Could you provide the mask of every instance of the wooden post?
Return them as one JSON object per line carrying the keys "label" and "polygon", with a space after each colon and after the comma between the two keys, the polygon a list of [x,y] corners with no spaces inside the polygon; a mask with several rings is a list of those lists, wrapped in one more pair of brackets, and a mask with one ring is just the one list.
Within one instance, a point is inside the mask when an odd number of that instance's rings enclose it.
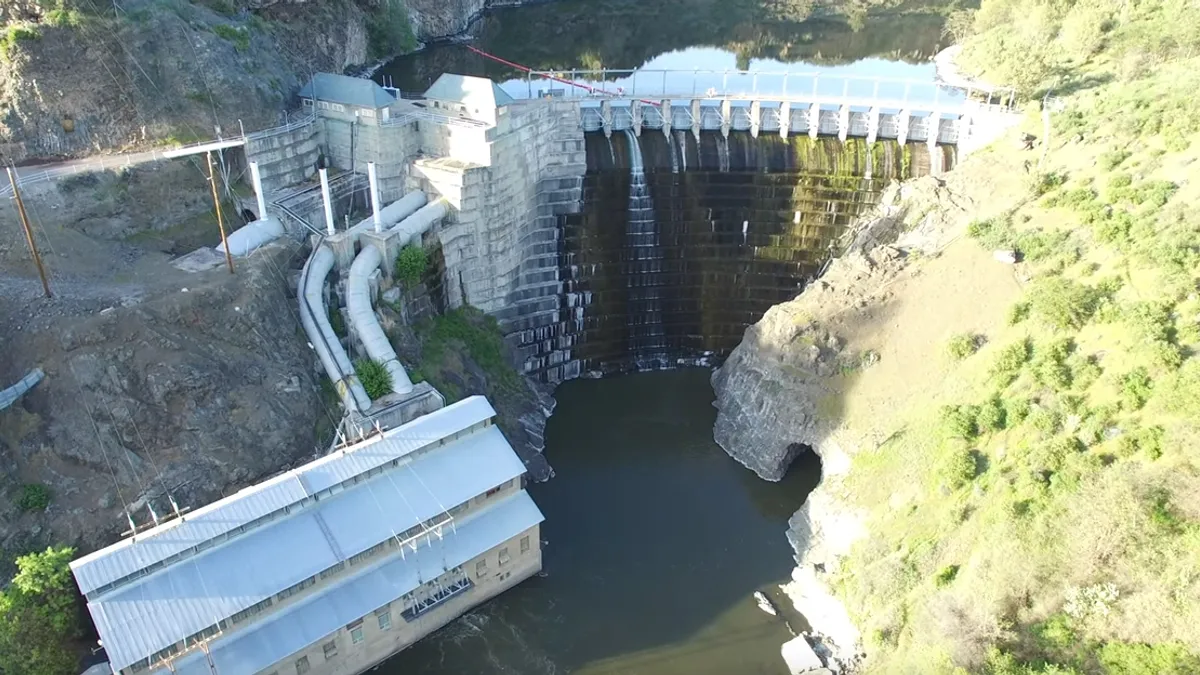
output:
{"label": "wooden post", "polygon": [[211,150],[206,154],[209,171],[209,177],[215,209],[223,247],[224,247],[227,264],[230,273],[234,274],[234,268],[231,253],[229,247],[223,222],[223,218],[217,190],[217,186]]}
{"label": "wooden post", "polygon": [[7,170],[16,203],[19,216],[30,251],[38,271],[46,298],[53,297],[48,282],[43,265],[26,213],[16,179],[16,174],[11,166]]}

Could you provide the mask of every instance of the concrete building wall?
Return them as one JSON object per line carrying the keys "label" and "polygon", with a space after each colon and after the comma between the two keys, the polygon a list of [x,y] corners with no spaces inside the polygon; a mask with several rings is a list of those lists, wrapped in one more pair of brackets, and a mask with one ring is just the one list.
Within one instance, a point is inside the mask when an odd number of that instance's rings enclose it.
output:
{"label": "concrete building wall", "polygon": [[[452,597],[408,622],[401,617],[404,607],[400,599],[384,605],[362,618],[362,641],[355,643],[349,627],[344,627],[324,637],[308,647],[261,671],[261,675],[303,675],[301,671],[310,675],[355,675],[368,669],[443,626],[464,613],[537,573],[542,565],[538,525],[500,544],[461,566],[474,585],[469,590]],[[381,629],[379,615],[380,610],[388,612],[389,627]],[[325,644],[336,644],[336,654],[326,658]],[[521,540],[528,536],[528,549],[521,553]],[[501,564],[501,550],[507,550],[507,562]],[[296,663],[306,660],[307,670]],[[484,569],[476,571],[479,562],[484,562]]]}
{"label": "concrete building wall", "polygon": [[323,143],[329,161],[333,166],[365,175],[367,162],[376,162],[381,195],[381,203],[386,204],[403,196],[411,161],[417,154],[421,146],[418,127],[415,123],[388,125],[377,125],[368,120],[322,118]]}
{"label": "concrete building wall", "polygon": [[250,138],[245,145],[246,158],[252,162],[258,162],[264,190],[268,194],[292,185],[304,182],[316,175],[321,136],[320,118],[312,123],[263,138]]}

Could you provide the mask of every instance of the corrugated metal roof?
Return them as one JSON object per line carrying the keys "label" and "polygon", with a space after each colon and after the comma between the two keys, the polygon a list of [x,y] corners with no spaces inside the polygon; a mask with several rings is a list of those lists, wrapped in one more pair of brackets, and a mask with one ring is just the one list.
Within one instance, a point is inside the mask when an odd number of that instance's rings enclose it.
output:
{"label": "corrugated metal roof", "polygon": [[87,604],[113,668],[119,670],[148,656],[337,563],[336,557],[312,513],[305,513],[274,523],[255,532],[255,536],[238,539],[180,563]]}
{"label": "corrugated metal roof", "polygon": [[492,426],[457,441],[436,452],[424,453],[408,464],[381,474],[321,504],[320,512],[338,546],[347,557],[364,551],[395,534],[399,534],[491,488],[522,475],[526,469],[496,426]]}
{"label": "corrugated metal roof", "polygon": [[483,396],[473,396],[429,414],[385,433],[383,438],[375,438],[351,447],[342,452],[336,452],[297,469],[303,483],[310,491],[315,493],[408,454],[494,416],[497,412]]}
{"label": "corrugated metal roof", "polygon": [[372,80],[362,78],[330,73],[317,73],[299,92],[300,97],[327,101],[368,108],[376,108],[387,107],[396,101],[395,97]]}
{"label": "corrugated metal roof", "polygon": [[515,100],[491,80],[486,78],[445,73],[440,76],[424,94],[425,98],[462,103],[470,107],[482,109],[491,109],[511,103]]}
{"label": "corrugated metal roof", "polygon": [[[443,446],[419,454],[369,480],[351,486],[282,519],[268,523],[248,533],[95,599],[87,604],[112,663],[118,670],[263,600],[335,564],[431,518],[472,497],[523,474],[525,468],[496,426],[490,426]],[[474,419],[492,409],[484,400],[485,409],[477,405],[464,406],[455,414],[459,421]],[[450,428],[436,425],[409,431],[410,438],[421,438],[426,430]]]}
{"label": "corrugated metal roof", "polygon": [[371,439],[298,468],[191,512],[182,519],[175,520],[73,561],[71,567],[81,590],[85,595],[103,586],[128,576],[197,545],[299,501],[311,494],[349,479],[494,416],[495,411],[485,397],[473,396],[384,433],[384,437]]}
{"label": "corrugated metal roof", "polygon": [[[543,521],[543,516],[528,494],[522,491],[503,500],[459,525],[441,541],[401,558],[398,553],[390,559],[311,598],[244,630],[216,640],[210,646],[212,661],[221,675],[253,675],[357,619],[417,588],[422,581],[434,578]],[[211,675],[203,654],[197,651],[174,664],[177,675]],[[402,622],[397,609],[393,614],[393,622]]]}
{"label": "corrugated metal roof", "polygon": [[81,591],[87,594],[102,586],[127,576],[213,538],[301,500],[309,494],[293,474],[285,474],[248,488],[232,496],[187,514],[184,519],[178,519],[142,534],[73,561],[71,567]]}

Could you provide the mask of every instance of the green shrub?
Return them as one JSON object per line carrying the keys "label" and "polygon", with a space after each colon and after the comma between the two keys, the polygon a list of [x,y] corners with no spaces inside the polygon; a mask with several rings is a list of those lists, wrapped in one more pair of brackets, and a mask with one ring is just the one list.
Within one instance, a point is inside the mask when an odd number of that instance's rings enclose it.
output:
{"label": "green shrub", "polygon": [[520,387],[521,381],[516,371],[506,359],[503,338],[496,320],[469,306],[465,306],[435,318],[428,326],[423,344],[423,358],[437,360],[450,342],[462,342],[472,360],[488,374],[490,380],[499,386],[510,388]]}
{"label": "green shrub", "polygon": [[1067,360],[1067,365],[1070,371],[1070,380],[1075,387],[1081,390],[1090,387],[1104,373],[1095,356],[1091,355],[1072,354]]}
{"label": "green shrub", "polygon": [[1014,426],[1021,423],[1026,420],[1031,411],[1031,404],[1029,399],[1010,397],[1005,399],[1003,403],[1004,409],[1004,418],[1006,426]]}
{"label": "green shrub", "polygon": [[1140,644],[1136,643],[1108,642],[1099,649],[1097,657],[1107,674],[1114,675],[1185,675],[1200,673],[1200,659],[1180,643]]}
{"label": "green shrub", "polygon": [[1054,277],[1034,283],[1029,292],[1029,300],[1032,312],[1050,327],[1060,330],[1078,330],[1088,321],[1095,312],[1102,296],[1098,290],[1061,277]]}
{"label": "green shrub", "polygon": [[40,39],[41,33],[34,27],[26,25],[15,24],[7,26],[2,34],[0,34],[0,58],[5,62],[10,62],[13,50],[17,47],[20,42],[24,41]]}
{"label": "green shrub", "polygon": [[1168,342],[1159,340],[1151,343],[1147,346],[1147,352],[1152,363],[1160,369],[1168,371],[1173,371],[1181,367],[1184,359],[1184,355],[1182,350],[1178,345]]}
{"label": "green shrub", "polygon": [[1178,189],[1177,185],[1168,181],[1155,180],[1143,183],[1136,189],[1131,197],[1131,201],[1139,205],[1148,205],[1154,208],[1164,207]]}
{"label": "green shrub", "polygon": [[18,497],[17,504],[20,509],[25,512],[42,511],[48,507],[52,500],[52,495],[48,488],[40,484],[26,484],[22,486],[20,496]]}
{"label": "green shrub", "polygon": [[971,439],[978,435],[978,428],[976,419],[977,411],[974,406],[958,405],[948,405],[941,408],[939,414],[939,428],[943,435],[948,438]]}
{"label": "green shrub", "polygon": [[1006,321],[1007,325],[1012,326],[1019,324],[1028,318],[1031,310],[1029,302],[1022,301],[1013,304],[1009,309],[1007,314]]}
{"label": "green shrub", "polygon": [[248,28],[240,26],[234,26],[226,24],[216,24],[211,28],[214,33],[232,44],[237,52],[241,53],[247,51],[250,45],[250,32]]}
{"label": "green shrub", "polygon": [[943,483],[951,489],[958,489],[970,483],[975,479],[978,469],[974,452],[965,447],[955,447],[945,450],[942,463],[939,470],[939,475]]}
{"label": "green shrub", "polygon": [[394,264],[395,278],[402,282],[406,287],[411,288],[417,285],[422,279],[428,266],[428,256],[423,246],[406,245],[398,253]]}
{"label": "green shrub", "polygon": [[1123,150],[1113,150],[1102,153],[1098,159],[1098,165],[1104,171],[1110,171],[1122,163],[1131,156],[1130,152]]}
{"label": "green shrub", "polygon": [[[1048,232],[1041,230],[1034,230],[1021,233],[1014,242],[1016,248],[1020,253],[1025,262],[1038,262],[1046,260],[1063,251],[1063,246],[1068,236],[1066,232],[1058,231]],[[1079,257],[1076,252],[1074,257]]]}
{"label": "green shrub", "polygon": [[940,588],[945,587],[954,581],[960,568],[959,565],[947,565],[939,570],[935,575],[934,580],[936,586]]}
{"label": "green shrub", "polygon": [[990,250],[1012,248],[1017,236],[1011,226],[1011,217],[1005,217],[974,221],[968,225],[967,232],[969,236],[977,240],[983,248]]}
{"label": "green shrub", "polygon": [[1030,180],[1032,193],[1036,196],[1041,196],[1062,186],[1066,180],[1066,176],[1056,172],[1047,172],[1032,175]]}
{"label": "green shrub", "polygon": [[1152,395],[1153,381],[1145,368],[1139,367],[1121,376],[1119,382],[1121,402],[1124,407],[1130,410],[1137,410],[1142,408]]}
{"label": "green shrub", "polygon": [[1056,411],[1044,406],[1040,406],[1032,409],[1027,418],[1027,420],[1033,428],[1039,431],[1042,435],[1047,437],[1056,434],[1062,426],[1062,415]]}
{"label": "green shrub", "polygon": [[400,0],[382,0],[367,23],[368,50],[372,58],[378,59],[412,50],[417,44],[404,2]]}
{"label": "green shrub", "polygon": [[1072,384],[1072,373],[1066,361],[1074,350],[1074,342],[1068,338],[1060,338],[1035,346],[1032,368],[1033,373],[1038,383],[1058,391],[1066,390]]}
{"label": "green shrub", "polygon": [[76,551],[68,547],[53,547],[46,550],[21,556],[16,559],[17,572],[8,586],[0,594],[0,671],[15,675],[47,675],[78,672],[79,651],[73,648],[81,637],[80,612],[77,603],[79,595],[68,565]]}
{"label": "green shrub", "polygon": [[367,359],[358,359],[354,364],[356,375],[371,399],[378,399],[392,392],[393,383],[391,375],[383,365],[373,360]]}
{"label": "green shrub", "polygon": [[1006,346],[998,353],[990,371],[991,376],[1006,385],[1017,377],[1032,355],[1032,342],[1027,338]]}
{"label": "green shrub", "polygon": [[1108,180],[1107,185],[1109,190],[1117,190],[1131,186],[1133,181],[1131,176],[1127,173],[1122,172],[1111,175]]}
{"label": "green shrub", "polygon": [[994,394],[977,407],[976,424],[981,433],[1000,431],[1006,427],[1007,415],[1005,405],[998,394]]}
{"label": "green shrub", "polygon": [[1077,439],[1071,436],[1060,436],[1035,445],[1027,457],[1032,469],[1036,471],[1054,473],[1061,471],[1072,457],[1085,449]]}
{"label": "green shrub", "polygon": [[946,352],[950,358],[956,361],[961,361],[974,354],[980,347],[983,342],[981,336],[977,336],[969,333],[963,333],[952,336],[948,341],[945,348]]}
{"label": "green shrub", "polygon": [[1174,340],[1175,333],[1172,315],[1174,307],[1172,303],[1147,301],[1134,303],[1123,308],[1122,315],[1125,324],[1141,339],[1148,342],[1159,341],[1170,342]]}

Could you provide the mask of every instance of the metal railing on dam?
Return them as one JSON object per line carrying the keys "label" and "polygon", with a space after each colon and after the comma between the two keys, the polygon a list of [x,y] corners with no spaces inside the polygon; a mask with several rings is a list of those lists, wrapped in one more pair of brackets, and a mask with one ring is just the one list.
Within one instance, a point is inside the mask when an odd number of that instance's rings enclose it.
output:
{"label": "metal railing on dam", "polygon": [[690,71],[650,70],[614,70],[532,71],[527,74],[526,91],[513,93],[518,98],[578,101],[581,127],[586,131],[661,130],[686,129],[698,134],[702,131],[747,131],[757,136],[759,132],[850,137],[955,144],[1017,113],[1014,89],[1001,89],[945,87],[934,82],[908,79],[812,73],[696,70]]}

